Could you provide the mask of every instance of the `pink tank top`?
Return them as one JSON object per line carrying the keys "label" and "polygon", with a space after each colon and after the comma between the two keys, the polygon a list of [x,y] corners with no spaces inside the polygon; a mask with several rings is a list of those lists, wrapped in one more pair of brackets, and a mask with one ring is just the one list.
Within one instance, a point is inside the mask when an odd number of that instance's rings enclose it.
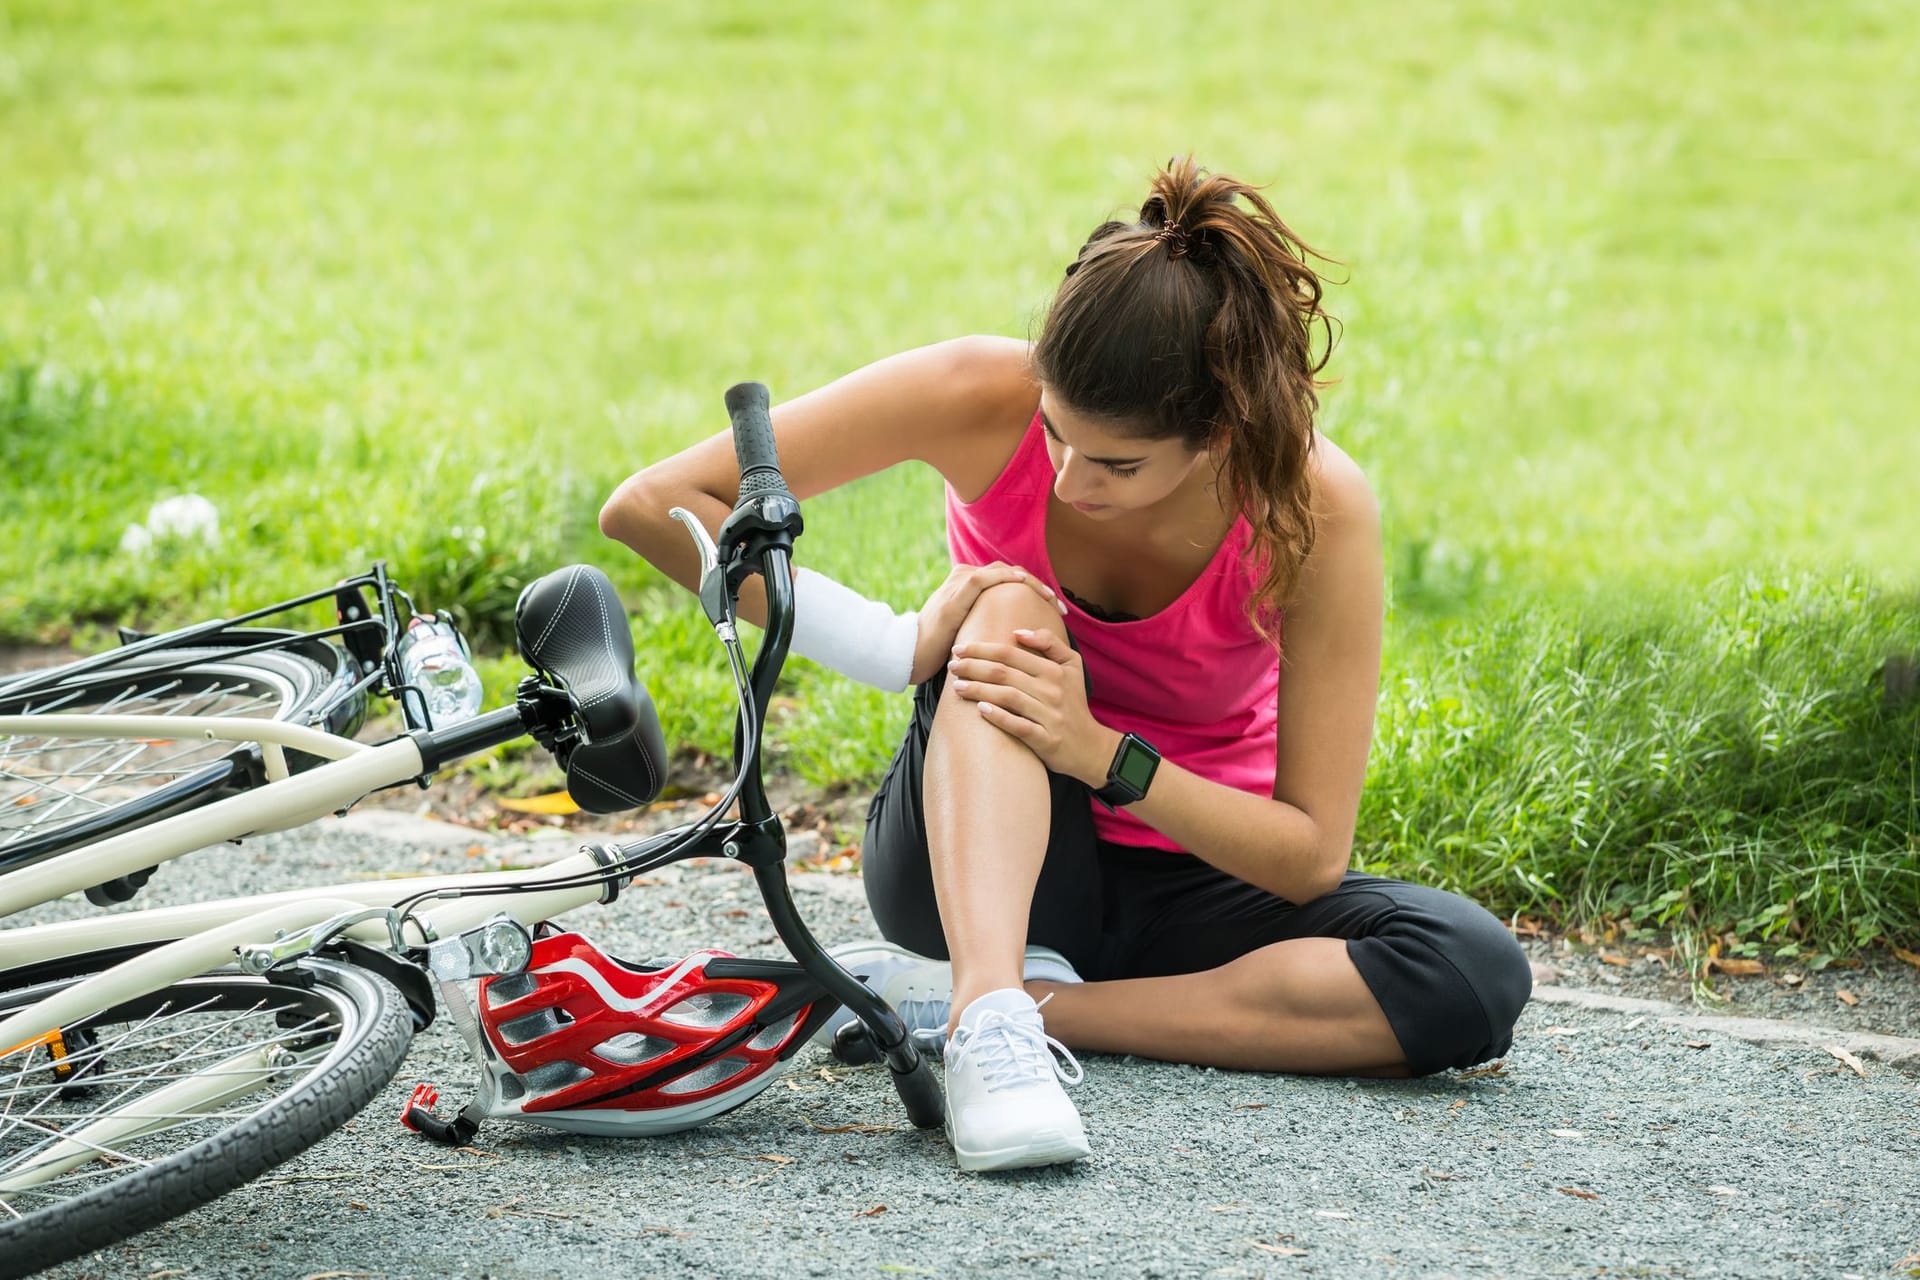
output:
{"label": "pink tank top", "polygon": [[[1167,759],[1208,780],[1270,797],[1276,772],[1276,701],[1279,677],[1278,652],[1245,619],[1244,604],[1258,583],[1254,571],[1242,557],[1252,533],[1244,518],[1237,520],[1213,558],[1192,585],[1167,609],[1139,621],[1106,622],[1068,600],[1067,627],[1082,655],[1091,684],[1090,708],[1096,720],[1116,731],[1138,733]],[[1028,569],[1067,599],[1052,568],[1045,540],[1046,513],[1054,476],[1038,411],[1010,462],[979,500],[964,503],[948,485],[946,499],[948,541],[953,563],[978,565],[998,560]],[[1176,851],[1181,847],[1124,810],[1113,812],[1092,801],[1097,836],[1112,842]]]}

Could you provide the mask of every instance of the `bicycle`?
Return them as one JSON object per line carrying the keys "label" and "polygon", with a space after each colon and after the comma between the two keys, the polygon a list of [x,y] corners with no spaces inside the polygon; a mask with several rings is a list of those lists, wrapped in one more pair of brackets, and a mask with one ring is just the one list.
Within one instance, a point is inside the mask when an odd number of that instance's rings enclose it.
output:
{"label": "bicycle", "polygon": [[[549,1082],[514,1074],[511,1035],[480,1034],[456,984],[479,979],[482,1021],[490,998],[531,979],[535,949],[564,943],[533,928],[580,905],[611,902],[636,876],[688,857],[726,857],[750,868],[789,961],[753,961],[699,953],[668,974],[629,968],[691,1012],[664,1050],[615,1035],[599,1051],[639,1054],[622,1094],[679,1088],[665,1114],[677,1128],[705,1122],[752,1099],[843,1003],[855,1012],[833,1046],[844,1060],[884,1059],[913,1125],[928,1129],[942,1122],[941,1092],[930,1065],[895,1012],[822,950],[801,920],[786,881],[783,827],[763,792],[760,718],[784,662],[794,620],[790,552],[804,522],[779,472],[764,386],[743,383],[726,394],[742,476],[739,499],[716,539],[676,508],[702,553],[699,601],[728,655],[738,698],[732,784],[699,818],[631,844],[592,843],[538,873],[492,872],[329,886],[20,928],[0,932],[0,1277],[26,1274],[126,1237],[216,1198],[320,1140],[360,1111],[398,1072],[412,1035],[445,1005],[482,1059],[482,1099],[452,1122],[412,1105],[414,1127],[445,1142],[462,1142],[489,1110],[594,1133],[595,1115],[538,1108]],[[511,705],[439,728],[395,662],[402,593],[377,565],[370,574],[290,603],[336,598],[340,626],[301,634],[245,626],[288,605],[129,642],[122,650],[0,683],[0,738],[60,743],[96,764],[114,743],[175,750],[187,724],[215,758],[177,760],[180,776],[45,825],[0,852],[0,917],[85,889],[96,902],[131,898],[156,866],[212,843],[291,827],[346,808],[374,789],[425,781],[452,760],[529,735],[559,758],[576,802],[596,813],[644,805],[664,784],[665,748],[649,694],[635,676],[627,616],[605,575],[577,565],[530,584],[515,610],[520,652],[532,668]],[[738,590],[755,573],[765,581],[769,620],[750,670],[734,624]],[[370,692],[399,698],[407,729],[377,745],[351,740]],[[115,689],[188,697],[182,717],[127,713]],[[200,715],[197,698],[242,698],[253,715]]]}

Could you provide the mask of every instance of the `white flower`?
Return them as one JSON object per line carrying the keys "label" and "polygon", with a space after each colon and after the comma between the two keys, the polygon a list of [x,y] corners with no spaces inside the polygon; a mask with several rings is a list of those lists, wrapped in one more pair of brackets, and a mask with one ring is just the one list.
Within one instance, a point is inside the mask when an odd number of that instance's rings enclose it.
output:
{"label": "white flower", "polygon": [[151,554],[157,541],[194,540],[210,546],[219,540],[218,510],[208,499],[196,494],[185,494],[159,501],[150,508],[146,525],[130,524],[123,533],[119,546],[123,553],[135,556]]}
{"label": "white flower", "polygon": [[217,509],[208,499],[196,494],[184,494],[154,503],[148,514],[147,528],[156,539],[178,538],[193,539],[210,544],[217,542],[219,535],[219,522]]}

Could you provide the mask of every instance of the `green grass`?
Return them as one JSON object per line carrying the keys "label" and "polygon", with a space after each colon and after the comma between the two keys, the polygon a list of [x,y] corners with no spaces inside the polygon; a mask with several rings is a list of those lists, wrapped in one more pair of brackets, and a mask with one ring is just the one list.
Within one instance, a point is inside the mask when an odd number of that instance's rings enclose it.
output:
{"label": "green grass", "polygon": [[[1026,333],[1085,231],[1138,199],[1148,168],[1179,150],[1257,180],[1300,232],[1344,263],[1332,306],[1346,324],[1322,425],[1368,469],[1386,510],[1395,606],[1360,861],[1473,891],[1495,907],[1668,923],[1827,952],[1879,937],[1920,942],[1912,715],[1873,702],[1873,673],[1889,652],[1918,651],[1920,367],[1909,355],[1920,275],[1920,19],[1900,3],[1531,6],[1513,0],[1301,9],[1226,2],[1172,12],[1142,0],[966,6],[655,4],[257,6],[0,2],[0,639],[64,640],[105,619],[182,620],[322,583],[385,555],[408,586],[499,646],[520,585],[571,558],[606,566],[634,602],[642,665],[676,743],[724,747],[729,682],[688,601],[593,529],[598,501],[629,471],[723,425],[719,391],[750,376],[789,396],[890,351],[963,332]],[[810,502],[801,559],[906,606],[942,576],[937,479],[903,471]],[[906,708],[796,664],[778,758],[816,782],[873,779]],[[189,490],[220,505],[225,545],[132,561],[116,545],[154,499]]]}
{"label": "green grass", "polygon": [[1431,628],[1389,678],[1359,836],[1367,869],[1442,881],[1513,910],[1649,930],[1668,926],[1695,936],[1720,935],[1737,954],[1820,960],[1884,938],[1910,938],[1920,931],[1920,699],[1890,704],[1874,666],[1877,654],[1912,651],[1920,634],[1920,598],[1886,596],[1855,581],[1746,577],[1718,581],[1691,599],[1595,601],[1584,613],[1548,605],[1477,611],[1472,620]]}

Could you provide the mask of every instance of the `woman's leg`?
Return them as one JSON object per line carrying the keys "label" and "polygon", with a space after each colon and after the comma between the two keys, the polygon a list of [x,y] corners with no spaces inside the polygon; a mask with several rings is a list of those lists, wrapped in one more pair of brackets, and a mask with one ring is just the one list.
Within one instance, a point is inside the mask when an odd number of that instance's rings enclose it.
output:
{"label": "woman's leg", "polygon": [[1217,968],[1200,973],[1077,984],[1028,983],[1027,989],[1037,1001],[1053,995],[1043,1011],[1048,1031],[1073,1048],[1240,1069],[1310,1074],[1409,1075],[1407,1059],[1385,1014],[1348,955],[1341,939],[1303,938],[1268,945]]}
{"label": "woman's leg", "polygon": [[1113,910],[1108,923],[1130,938],[1123,979],[1072,986],[1030,983],[1033,996],[1054,995],[1045,1010],[1049,1032],[1076,1047],[1227,1067],[1323,1074],[1419,1074],[1469,1065],[1508,1051],[1513,1024],[1530,993],[1531,977],[1523,951],[1494,916],[1462,897],[1431,888],[1351,873],[1333,893],[1303,907],[1294,906],[1183,855],[1105,847]]}
{"label": "woman's leg", "polygon": [[[871,911],[884,940],[916,954],[944,961],[950,957],[934,884],[924,784],[935,722],[941,717],[946,672],[941,671],[915,690],[911,721],[866,814],[861,877]],[[1105,960],[1103,874],[1088,792],[1083,783],[1060,774],[1048,773],[1049,795],[1044,857],[1028,911],[1027,942],[1058,950],[1082,976],[1103,976],[1112,968]]]}
{"label": "woman's leg", "polygon": [[[953,972],[953,1017],[986,992],[1022,986],[1022,954],[1029,934],[1029,911],[1048,847],[1052,807],[1048,770],[1026,746],[985,721],[974,705],[943,688],[926,756],[922,790],[931,875]],[[960,629],[959,640],[1007,642],[1016,628],[1046,629],[1065,639],[1059,616],[1025,585],[1009,584],[983,591]]]}
{"label": "woman's leg", "polygon": [[[1035,999],[1053,995],[1045,1010],[1048,1031],[1076,1047],[1228,1067],[1332,1074],[1423,1074],[1504,1054],[1531,981],[1524,954],[1498,921],[1472,902],[1437,890],[1359,875],[1303,909],[1186,856],[1096,843],[1084,785],[1046,772],[1024,747],[987,726],[936,679],[917,691],[914,720],[868,815],[862,878],[883,937],[924,956],[956,958],[954,1014],[974,997],[961,990],[962,954],[989,955],[1001,976],[971,983],[974,993],[1018,982],[1022,941],[1055,947],[1091,982],[1071,985],[1025,984]],[[985,594],[962,636],[1004,635],[1015,627],[1059,626],[1057,615],[1023,609],[1034,593],[1008,586]],[[1021,770],[1045,779],[1038,809]]]}
{"label": "woman's leg", "polygon": [[[862,878],[877,922],[888,941],[928,957],[950,956],[950,964],[930,963],[888,948],[854,947],[840,953],[922,1027],[943,1016],[948,1034],[944,1066],[947,1130],[961,1170],[977,1171],[1068,1162],[1090,1153],[1084,1129],[1048,1050],[1042,1015],[1021,989],[1025,944],[1038,941],[1084,963],[1098,960],[1101,946],[1102,883],[1086,788],[1076,780],[1051,773],[1022,745],[985,722],[971,705],[947,694],[943,672],[916,691],[913,722],[869,810]],[[1017,595],[997,588],[982,594],[960,630],[961,639],[1004,638],[1016,627],[1056,628],[1059,620],[1024,607],[1038,598],[1023,586]]]}

